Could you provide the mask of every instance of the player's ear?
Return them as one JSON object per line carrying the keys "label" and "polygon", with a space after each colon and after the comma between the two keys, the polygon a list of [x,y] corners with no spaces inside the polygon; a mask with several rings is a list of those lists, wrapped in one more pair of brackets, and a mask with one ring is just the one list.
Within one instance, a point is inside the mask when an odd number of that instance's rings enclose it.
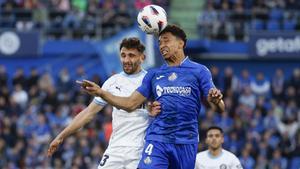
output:
{"label": "player's ear", "polygon": [[144,61],[146,59],[146,55],[144,54],[142,54],[141,61]]}
{"label": "player's ear", "polygon": [[183,50],[184,46],[184,41],[180,39],[179,42],[180,49],[181,47]]}

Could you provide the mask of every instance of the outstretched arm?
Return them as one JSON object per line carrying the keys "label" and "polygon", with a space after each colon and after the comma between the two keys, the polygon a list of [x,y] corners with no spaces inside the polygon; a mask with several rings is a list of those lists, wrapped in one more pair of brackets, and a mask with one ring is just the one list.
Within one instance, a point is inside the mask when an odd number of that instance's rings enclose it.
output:
{"label": "outstretched arm", "polygon": [[59,146],[64,140],[66,138],[78,130],[93,119],[95,117],[96,113],[100,111],[103,107],[93,102],[91,103],[90,103],[88,107],[83,110],[78,114],[75,117],[69,125],[61,132],[57,135],[55,139],[51,142],[47,152],[47,156],[49,157],[57,150]]}
{"label": "outstretched arm", "polygon": [[111,105],[119,109],[122,109],[128,112],[132,112],[142,104],[143,104],[146,99],[143,95],[136,91],[135,91],[128,97],[122,97],[113,95],[110,93],[101,89],[100,86],[93,82],[86,80],[82,80],[84,81],[76,81],[77,83],[81,85],[84,91],[91,95],[100,97],[106,101]]}

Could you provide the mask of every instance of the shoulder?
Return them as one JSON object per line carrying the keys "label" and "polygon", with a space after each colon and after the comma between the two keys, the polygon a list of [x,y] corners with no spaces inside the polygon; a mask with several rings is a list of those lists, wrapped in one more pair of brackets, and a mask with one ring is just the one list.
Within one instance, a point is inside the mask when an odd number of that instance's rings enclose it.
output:
{"label": "shoulder", "polygon": [[103,87],[107,88],[113,84],[118,83],[118,81],[123,81],[121,80],[123,75],[122,76],[122,72],[119,73],[115,74],[111,76],[104,82]]}
{"label": "shoulder", "polygon": [[194,69],[196,69],[196,70],[201,72],[202,71],[209,71],[209,70],[205,65],[195,62],[191,60],[187,60],[184,65],[185,66],[190,67]]}
{"label": "shoulder", "polygon": [[208,150],[207,150],[197,153],[197,160],[198,158],[201,159],[207,157]]}
{"label": "shoulder", "polygon": [[231,152],[224,149],[223,148],[223,152],[226,157],[226,158],[237,159],[239,159],[235,156],[237,155],[235,155]]}
{"label": "shoulder", "polygon": [[151,68],[146,71],[146,76],[153,76],[161,69],[159,68]]}

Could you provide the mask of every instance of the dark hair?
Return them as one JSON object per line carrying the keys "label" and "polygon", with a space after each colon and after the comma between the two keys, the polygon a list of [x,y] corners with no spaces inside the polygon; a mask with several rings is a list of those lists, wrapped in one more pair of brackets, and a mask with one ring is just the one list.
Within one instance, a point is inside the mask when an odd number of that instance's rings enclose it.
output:
{"label": "dark hair", "polygon": [[219,130],[221,133],[222,135],[224,133],[222,128],[221,128],[217,126],[212,126],[208,128],[206,133],[207,133],[211,130]]}
{"label": "dark hair", "polygon": [[138,38],[134,37],[130,37],[132,38],[124,38],[120,44],[120,51],[122,48],[123,47],[130,49],[136,49],[140,52],[143,53],[145,51],[145,47]]}
{"label": "dark hair", "polygon": [[167,25],[166,28],[165,28],[159,33],[159,37],[160,36],[165,33],[169,33],[168,32],[184,41],[184,45],[183,47],[187,46],[186,45],[186,43],[187,39],[186,34],[183,29],[182,29],[178,26],[171,24],[173,25]]}

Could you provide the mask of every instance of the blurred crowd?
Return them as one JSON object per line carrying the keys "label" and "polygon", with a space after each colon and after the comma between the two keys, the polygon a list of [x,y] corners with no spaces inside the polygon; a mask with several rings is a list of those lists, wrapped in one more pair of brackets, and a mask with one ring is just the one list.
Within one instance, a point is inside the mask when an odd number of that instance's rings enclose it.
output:
{"label": "blurred crowd", "polygon": [[[92,98],[81,92],[79,87],[73,82],[77,79],[88,78],[102,85],[103,79],[97,75],[89,77],[85,72],[84,68],[80,66],[76,69],[76,75],[70,76],[69,70],[62,68],[59,74],[55,75],[45,72],[38,72],[36,68],[32,68],[29,73],[25,73],[21,67],[17,68],[13,76],[8,76],[4,65],[0,65],[0,169],[30,168],[43,169],[75,169],[96,168],[108,143],[112,128],[111,121],[112,108],[108,106],[100,112],[94,120],[78,132],[67,139],[52,159],[45,156],[49,143],[72,119],[78,113],[88,105]],[[200,138],[199,151],[205,149],[204,143],[205,131],[210,125],[217,125],[223,128],[225,132],[225,139],[224,148],[236,154],[240,159],[244,169],[288,169],[300,154],[300,98],[300,72],[300,68],[295,69],[290,77],[281,69],[277,69],[272,76],[265,76],[264,72],[253,74],[249,70],[235,71],[230,66],[222,70],[212,65],[211,70],[214,82],[218,88],[222,89],[226,106],[226,112],[219,114],[209,109],[203,109],[200,113]]]}
{"label": "blurred crowd", "polygon": [[[252,75],[246,68],[240,72],[235,72],[230,66],[221,71],[218,67],[213,66],[211,69],[213,79],[217,87],[222,88],[226,107],[226,112],[219,114],[209,110],[200,114],[200,135],[201,143],[204,143],[205,131],[209,126],[215,124],[223,128],[225,135],[224,148],[232,152],[239,157],[244,169],[291,169],[297,162],[299,168],[300,156],[300,68],[295,68],[291,76],[287,76],[284,70],[280,69],[274,70],[274,74],[268,78],[262,71]],[[205,146],[200,144],[198,149],[203,150]]]}
{"label": "blurred crowd", "polygon": [[7,76],[6,67],[2,65],[0,67],[0,169],[29,169],[33,168],[38,169],[46,169],[50,168],[61,169],[77,169],[96,168],[97,164],[99,163],[104,150],[107,145],[111,132],[111,114],[112,108],[108,106],[102,110],[92,122],[79,132],[65,140],[64,144],[52,158],[47,158],[46,155],[47,148],[50,142],[72,119],[77,114],[87,106],[92,98],[85,94],[80,92],[80,88],[73,82],[77,79],[87,78],[92,79],[99,84],[102,84],[101,78],[97,75],[89,76],[85,73],[85,69],[80,66],[76,69],[76,75],[71,77],[68,69],[63,68],[57,76],[46,72],[38,72],[36,68],[32,68],[29,74],[25,74],[21,67],[17,69],[12,77]]}
{"label": "blurred crowd", "polygon": [[199,33],[201,37],[206,38],[225,40],[236,41],[234,40],[247,41],[248,39],[249,32],[254,31],[260,30],[277,31],[300,31],[300,15],[299,11],[300,7],[300,1],[296,0],[206,0],[206,2],[198,17],[198,27]]}
{"label": "blurred crowd", "polygon": [[169,5],[168,1],[160,0],[0,0],[0,28],[15,28],[20,31],[40,30],[50,38],[74,38],[72,39],[81,38],[105,38],[110,36],[125,28],[132,26],[136,21],[137,12],[143,7],[150,4],[156,4],[162,6],[167,10]]}

